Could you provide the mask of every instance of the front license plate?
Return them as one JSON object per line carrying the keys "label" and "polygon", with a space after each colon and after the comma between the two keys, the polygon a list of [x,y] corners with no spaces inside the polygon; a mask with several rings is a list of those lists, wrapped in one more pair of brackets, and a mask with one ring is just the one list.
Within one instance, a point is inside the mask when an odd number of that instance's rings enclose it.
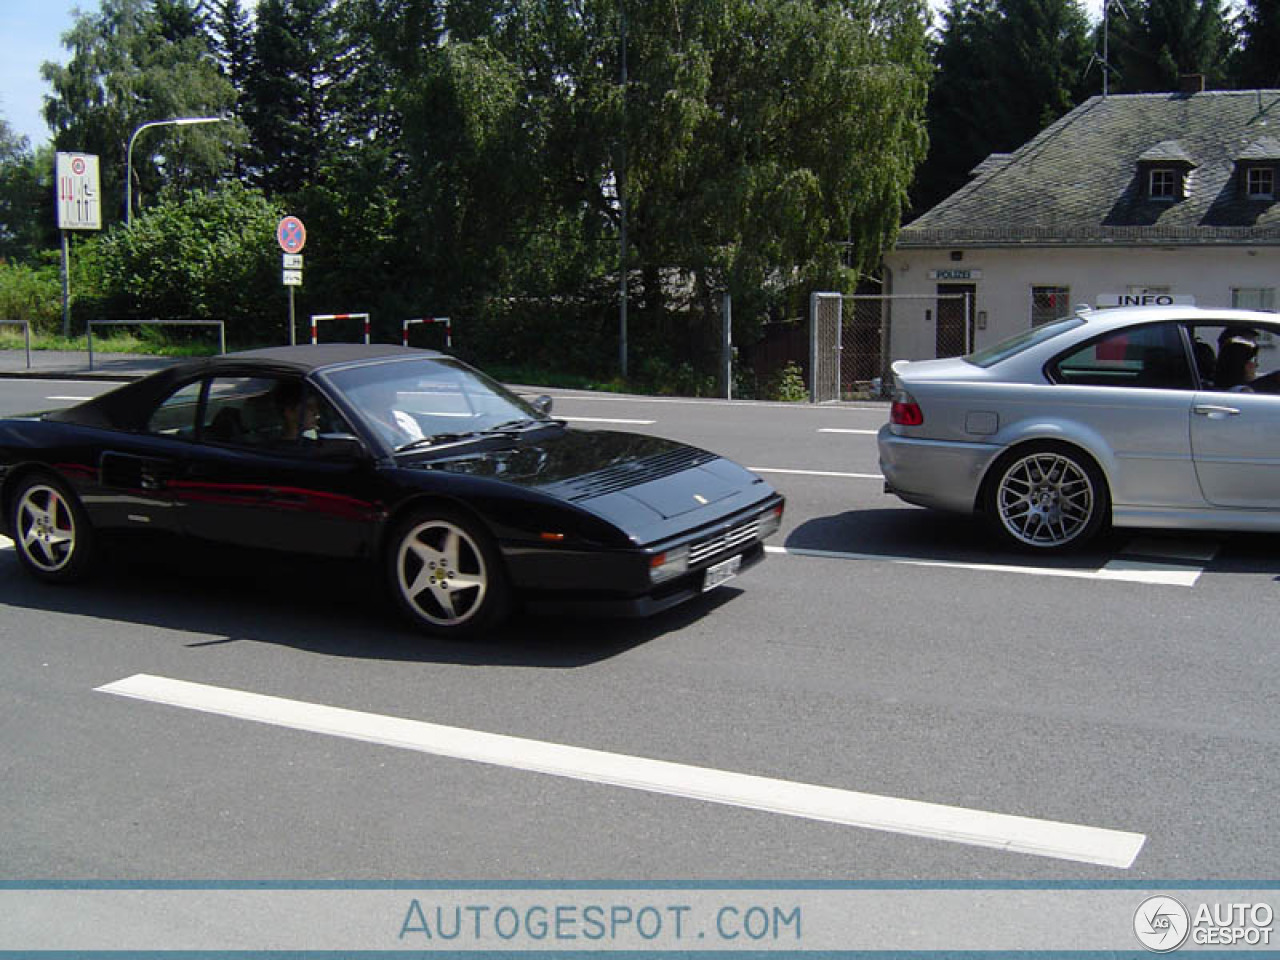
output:
{"label": "front license plate", "polygon": [[708,591],[722,584],[736,576],[741,566],[742,556],[738,555],[709,567],[705,572],[703,586],[703,592]]}

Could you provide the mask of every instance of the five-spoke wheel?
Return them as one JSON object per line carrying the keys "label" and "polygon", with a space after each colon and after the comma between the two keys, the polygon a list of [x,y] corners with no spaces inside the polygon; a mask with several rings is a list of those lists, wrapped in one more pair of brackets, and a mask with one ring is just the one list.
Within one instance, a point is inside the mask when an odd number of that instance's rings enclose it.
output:
{"label": "five-spoke wheel", "polygon": [[505,610],[506,590],[499,559],[485,532],[462,518],[442,513],[418,513],[400,526],[391,542],[389,552],[391,585],[402,607],[418,625],[429,632],[445,635],[465,635],[496,622]]}
{"label": "five-spoke wheel", "polygon": [[51,582],[67,582],[81,578],[88,568],[92,551],[93,532],[76,497],[59,482],[43,475],[33,475],[20,482],[11,501],[10,526],[21,562],[33,575]]}
{"label": "five-spoke wheel", "polygon": [[1105,480],[1091,459],[1068,445],[1046,442],[1015,450],[996,466],[993,480],[988,489],[987,511],[997,531],[1018,545],[1047,551],[1077,546],[1091,538],[1103,524],[1109,511]]}

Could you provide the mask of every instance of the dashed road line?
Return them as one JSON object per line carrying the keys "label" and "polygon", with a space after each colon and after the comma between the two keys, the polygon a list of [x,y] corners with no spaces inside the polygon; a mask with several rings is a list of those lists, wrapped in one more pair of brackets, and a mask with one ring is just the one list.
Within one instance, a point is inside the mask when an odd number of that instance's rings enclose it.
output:
{"label": "dashed road line", "polygon": [[860,473],[794,469],[751,466],[747,469],[757,473],[795,475],[842,478],[883,480],[883,475],[876,473]]}
{"label": "dashed road line", "polygon": [[572,422],[579,422],[609,424],[632,425],[651,425],[658,422],[654,420],[638,419],[604,418],[575,416],[562,416],[558,415],[556,419]]}
{"label": "dashed road line", "polygon": [[347,709],[139,673],[96,689],[100,692],[234,718],[525,771],[862,828],[1126,869],[1132,865],[1147,838],[1142,834],[884,796],[529,739]]}
{"label": "dashed road line", "polygon": [[1216,555],[1217,547],[1208,550],[1202,545],[1194,545],[1195,555],[1178,555],[1168,548],[1163,555],[1169,557],[1169,562],[1144,558],[1160,555],[1144,551],[1147,541],[1134,541],[1120,555],[1099,568],[1091,570],[932,559],[918,557],[766,545],[766,553],[828,559],[873,561],[914,566],[1078,579],[1127,582],[1151,585],[1193,587],[1204,572],[1204,565]]}
{"label": "dashed road line", "polygon": [[879,432],[879,429],[863,429],[841,428],[818,428],[817,433],[840,434],[847,434],[877,436]]}

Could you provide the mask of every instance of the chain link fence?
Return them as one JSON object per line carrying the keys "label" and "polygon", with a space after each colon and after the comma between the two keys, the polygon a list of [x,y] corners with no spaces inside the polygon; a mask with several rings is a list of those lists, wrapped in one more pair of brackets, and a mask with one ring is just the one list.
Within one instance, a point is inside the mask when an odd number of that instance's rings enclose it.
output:
{"label": "chain link fence", "polygon": [[893,319],[893,307],[896,302],[924,299],[936,302],[940,322],[944,313],[955,314],[957,327],[964,331],[965,350],[972,342],[971,298],[963,294],[917,295],[844,294],[820,292],[812,294],[810,304],[810,332],[809,383],[812,403],[883,397],[891,386],[890,332]]}

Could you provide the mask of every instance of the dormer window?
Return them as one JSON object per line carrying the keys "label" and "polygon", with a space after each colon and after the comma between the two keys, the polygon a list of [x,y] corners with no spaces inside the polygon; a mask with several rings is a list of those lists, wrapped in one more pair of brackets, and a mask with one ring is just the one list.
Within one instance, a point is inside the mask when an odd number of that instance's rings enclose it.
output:
{"label": "dormer window", "polygon": [[1271,201],[1276,199],[1276,189],[1277,169],[1280,165],[1280,140],[1272,137],[1265,137],[1251,143],[1235,158],[1238,189],[1246,199]]}
{"label": "dormer window", "polygon": [[1273,199],[1275,191],[1274,183],[1275,177],[1275,170],[1271,167],[1250,167],[1246,173],[1246,180],[1247,196],[1251,199]]}
{"label": "dormer window", "polygon": [[1141,187],[1144,191],[1146,200],[1178,201],[1188,197],[1190,177],[1197,165],[1179,141],[1163,141],[1145,151],[1138,159]]}
{"label": "dormer window", "polygon": [[1179,174],[1174,168],[1152,168],[1149,172],[1149,196],[1153,198],[1174,199],[1179,195]]}

